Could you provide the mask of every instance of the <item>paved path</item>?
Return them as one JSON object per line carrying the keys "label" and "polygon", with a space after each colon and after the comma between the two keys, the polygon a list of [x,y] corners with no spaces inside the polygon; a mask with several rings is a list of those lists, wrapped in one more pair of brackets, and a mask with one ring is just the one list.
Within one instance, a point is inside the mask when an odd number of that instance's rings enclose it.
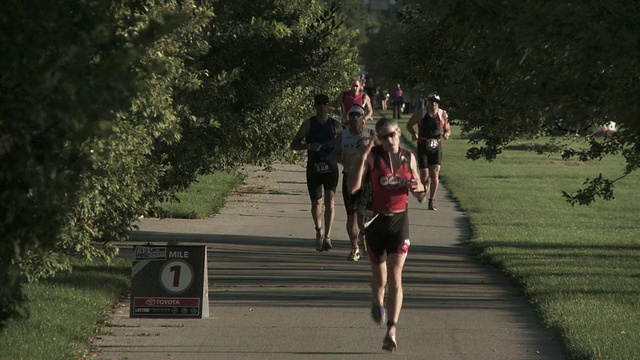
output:
{"label": "paved path", "polygon": [[470,235],[467,222],[444,187],[439,190],[436,213],[410,198],[411,248],[404,272],[405,301],[398,328],[399,349],[392,355],[380,350],[385,329],[374,324],[369,317],[370,293],[368,283],[370,271],[367,258],[355,263],[346,260],[349,251],[341,193],[337,195],[332,252],[315,252],[314,232],[305,182],[304,168],[300,165],[279,165],[271,172],[251,168],[244,186],[229,199],[221,214],[205,220],[144,219],[139,223],[140,230],[132,233],[131,241],[121,244],[125,254],[132,245],[147,242],[161,244],[171,240],[208,245],[210,296],[210,318],[198,320],[158,319],[129,319],[128,300],[123,302],[106,329],[111,333],[93,341],[97,359],[372,359],[393,356],[399,359],[526,359],[549,360],[564,359],[561,346],[542,326],[524,297],[495,269],[472,258],[467,248],[461,245]]}

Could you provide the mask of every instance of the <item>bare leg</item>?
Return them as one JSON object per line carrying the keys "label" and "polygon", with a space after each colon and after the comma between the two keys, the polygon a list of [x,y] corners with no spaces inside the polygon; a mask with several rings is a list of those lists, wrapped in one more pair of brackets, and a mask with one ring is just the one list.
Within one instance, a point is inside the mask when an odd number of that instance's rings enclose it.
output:
{"label": "bare leg", "polygon": [[322,199],[316,199],[311,201],[311,212],[316,232],[321,232],[322,230]]}
{"label": "bare leg", "polygon": [[380,263],[376,264],[372,262],[371,265],[372,270],[371,287],[373,302],[376,305],[382,306],[384,303],[385,288],[387,280],[387,264],[385,260]]}
{"label": "bare leg", "polygon": [[388,291],[389,291],[387,304],[388,318],[388,323],[387,334],[395,337],[396,329],[396,324],[398,321],[403,302],[402,273],[407,254],[401,254],[395,253],[389,255],[387,260],[389,269],[388,278]]}
{"label": "bare leg", "polygon": [[334,205],[335,191],[325,191],[325,207],[324,211],[325,231],[325,238],[330,238],[332,227],[333,221],[335,216],[334,209],[335,203]]}
{"label": "bare leg", "polygon": [[358,217],[356,213],[352,213],[347,215],[347,220],[346,225],[347,231],[351,245],[352,249],[358,248],[358,244],[357,244],[359,228],[358,223]]}
{"label": "bare leg", "polygon": [[361,206],[359,205],[357,210],[356,221],[358,229],[358,233],[364,235],[365,230],[364,223],[365,223],[366,211],[367,211],[365,206]]}
{"label": "bare leg", "polygon": [[430,179],[430,199],[435,199],[436,194],[438,189],[439,181],[439,177],[440,165],[432,165],[430,169],[431,170],[429,175]]}
{"label": "bare leg", "polygon": [[425,186],[430,185],[428,181],[429,179],[429,170],[428,168],[422,169],[423,168],[419,169],[420,177],[423,184],[425,184]]}

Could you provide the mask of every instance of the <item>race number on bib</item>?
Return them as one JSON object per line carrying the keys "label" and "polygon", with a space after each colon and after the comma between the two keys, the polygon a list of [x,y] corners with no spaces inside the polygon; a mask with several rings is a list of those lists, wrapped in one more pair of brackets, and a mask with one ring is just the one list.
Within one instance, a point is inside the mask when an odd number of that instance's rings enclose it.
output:
{"label": "race number on bib", "polygon": [[326,173],[330,172],[330,165],[324,162],[319,162],[314,164],[315,166],[315,172],[319,174],[322,173]]}
{"label": "race number on bib", "polygon": [[437,148],[439,144],[438,139],[432,138],[425,140],[425,148],[430,151],[435,151]]}

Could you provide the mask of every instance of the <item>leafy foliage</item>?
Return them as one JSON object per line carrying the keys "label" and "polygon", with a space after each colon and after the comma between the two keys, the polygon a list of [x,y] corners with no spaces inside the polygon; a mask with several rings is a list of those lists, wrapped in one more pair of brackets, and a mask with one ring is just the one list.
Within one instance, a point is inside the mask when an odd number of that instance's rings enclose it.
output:
{"label": "leafy foliage", "polygon": [[17,310],[24,314],[15,300],[21,298],[18,272],[15,261],[32,249],[43,252],[55,247],[60,233],[80,196],[76,191],[81,175],[92,168],[91,158],[82,148],[83,140],[103,134],[110,125],[114,111],[125,109],[137,88],[132,66],[140,59],[146,44],[141,38],[150,34],[143,30],[136,38],[127,38],[118,32],[116,9],[107,3],[85,2],[70,2],[50,4],[45,7],[33,7],[18,0],[3,4],[3,14],[0,18],[0,110],[0,213],[2,217],[0,257],[0,324]]}
{"label": "leafy foliage", "polygon": [[[640,94],[640,60],[635,52],[624,50],[639,42],[640,29],[634,15],[640,10],[638,3],[619,1],[598,2],[594,0],[577,3],[545,1],[487,2],[452,0],[415,0],[404,2],[405,6],[393,23],[387,24],[374,41],[376,47],[369,54],[381,53],[384,62],[373,60],[369,67],[392,78],[403,79],[411,85],[424,84],[429,90],[440,92],[451,115],[463,119],[464,131],[476,132],[467,156],[472,159],[494,159],[508,143],[518,138],[560,133],[564,129],[576,131],[599,127],[613,120],[619,128],[615,136],[602,140],[591,136],[588,149],[568,147],[565,153],[588,159],[599,159],[609,154],[623,153],[627,161],[623,176],[638,169],[640,152],[639,136],[640,130],[638,98]],[[591,195],[610,198],[614,180],[610,183],[596,179],[588,182],[595,190],[575,195],[565,193],[569,201],[589,204],[593,199]]]}
{"label": "leafy foliage", "polygon": [[261,164],[293,157],[287,146],[298,124],[310,113],[312,95],[317,92],[333,93],[355,72],[355,52],[349,44],[354,34],[341,26],[337,7],[298,1],[275,0],[258,2],[242,0],[232,2],[151,0],[117,3],[77,1],[34,8],[14,0],[4,4],[0,24],[0,202],[2,225],[0,229],[0,328],[8,318],[26,314],[20,282],[21,274],[31,281],[70,267],[69,257],[110,258],[118,251],[109,242],[126,238],[131,222],[159,200],[171,199],[175,191],[188,187],[201,174],[246,163]]}

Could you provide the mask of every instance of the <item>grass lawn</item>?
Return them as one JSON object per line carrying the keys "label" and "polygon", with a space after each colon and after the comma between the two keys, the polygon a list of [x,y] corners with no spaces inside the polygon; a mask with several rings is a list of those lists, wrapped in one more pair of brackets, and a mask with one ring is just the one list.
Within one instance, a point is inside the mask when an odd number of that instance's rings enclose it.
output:
{"label": "grass lawn", "polygon": [[216,213],[224,206],[227,196],[244,177],[241,173],[229,172],[216,172],[206,176],[199,177],[197,182],[191,185],[188,190],[177,194],[177,201],[159,204],[155,215],[159,217],[168,218],[184,218],[189,219],[206,218]]}
{"label": "grass lawn", "polygon": [[117,261],[110,265],[102,262],[90,264],[84,263],[75,263],[72,273],[60,273],[52,279],[26,285],[25,293],[28,298],[31,315],[26,321],[11,321],[0,337],[0,359],[6,360],[27,359],[77,359],[82,357],[88,347],[90,338],[95,335],[97,326],[104,322],[108,310],[115,306],[119,297],[129,289],[130,263],[126,261]]}
{"label": "grass lawn", "polygon": [[589,206],[571,206],[561,197],[561,191],[574,192],[585,180],[602,174],[611,178],[619,177],[623,167],[623,159],[619,157],[584,163],[536,154],[531,151],[507,150],[492,162],[465,160],[464,155],[468,147],[467,140],[454,137],[446,143],[441,177],[470,219],[473,235],[470,245],[475,247],[481,257],[503,269],[514,282],[523,288],[540,314],[545,324],[562,336],[568,353],[572,359],[635,359],[640,353],[640,227],[638,220],[640,209],[640,174],[635,173],[616,184],[614,201],[599,200]]}
{"label": "grass lawn", "polygon": [[[616,183],[614,201],[598,200],[589,206],[571,206],[561,197],[562,191],[575,192],[587,178],[592,178],[601,173],[606,177],[617,178],[623,170],[623,158],[614,157],[592,162],[564,161],[559,156],[551,157],[524,150],[506,150],[493,162],[465,160],[465,153],[470,146],[457,127],[453,127],[453,137],[445,142],[441,179],[469,217],[473,235],[468,244],[476,250],[479,258],[498,267],[527,294],[546,326],[562,338],[569,359],[637,359],[640,353],[640,198],[640,174],[635,173]],[[401,120],[403,130],[408,117]]]}
{"label": "grass lawn", "polygon": [[[118,298],[126,294],[130,287],[131,261],[119,259],[114,264],[78,262],[71,273],[59,273],[54,278],[26,285],[25,292],[28,298],[31,315],[26,321],[12,321],[0,336],[0,360],[34,359],[75,359],[82,358],[88,350],[91,338],[95,336],[100,326],[105,320],[109,311],[116,305]],[[166,216],[191,218],[212,216],[217,213],[224,205],[226,197],[242,180],[243,176],[237,173],[216,173],[200,178],[198,183],[185,192],[178,194],[181,203],[164,203],[161,209]]]}

